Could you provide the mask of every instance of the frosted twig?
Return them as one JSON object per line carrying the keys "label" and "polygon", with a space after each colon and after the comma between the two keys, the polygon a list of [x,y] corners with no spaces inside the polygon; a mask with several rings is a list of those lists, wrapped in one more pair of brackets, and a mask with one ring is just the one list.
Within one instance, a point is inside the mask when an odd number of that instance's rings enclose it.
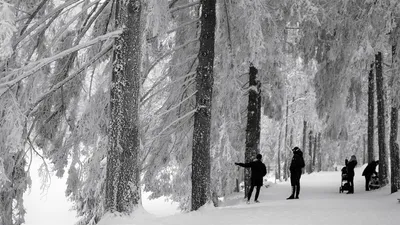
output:
{"label": "frosted twig", "polygon": [[225,12],[227,19],[226,17],[227,23],[227,27],[228,37],[229,45],[228,43],[229,49],[231,52],[232,50],[232,43],[231,38],[230,25],[229,21],[230,21],[227,5],[226,0],[224,0],[224,4]]}
{"label": "frosted twig", "polygon": [[147,70],[147,71],[143,79],[144,81],[148,76],[149,74],[156,65],[162,60],[166,57],[175,52],[185,47],[190,44],[198,41],[199,40],[198,36],[197,38],[190,40],[187,42],[165,53],[154,61]]}
{"label": "frosted twig", "polygon": [[169,34],[176,31],[177,30],[181,28],[197,22],[200,21],[200,18],[198,18],[193,20],[192,20],[188,22],[184,23],[180,25],[179,26],[167,31],[166,33]]}
{"label": "frosted twig", "polygon": [[111,44],[107,46],[104,49],[96,55],[89,61],[82,66],[76,71],[66,78],[58,83],[51,89],[39,97],[37,101],[29,108],[25,114],[26,115],[28,116],[36,108],[38,104],[42,101],[49,95],[55,91],[60,88],[68,82],[74,78],[85,69],[96,61],[103,56],[109,51],[111,50],[112,46],[112,44]]}
{"label": "frosted twig", "polygon": [[[164,90],[174,84],[178,81],[182,80],[188,77],[195,75],[196,72],[191,72],[193,73],[190,73],[184,76],[179,78],[168,84],[162,88],[158,90],[154,93],[148,97],[146,96],[148,98],[144,98],[144,95],[140,100],[140,105],[144,105],[150,98]],[[196,78],[194,77],[190,79],[188,80],[190,81],[194,79]],[[146,94],[149,93],[148,91]],[[185,82],[187,82],[186,80]]]}
{"label": "frosted twig", "polygon": [[46,15],[41,19],[33,25],[25,32],[19,37],[16,40],[13,46],[13,49],[15,49],[18,44],[24,39],[33,31],[38,27],[42,25],[48,19],[58,12],[63,10],[67,7],[75,3],[84,0],[70,0],[52,10],[51,12],[46,13]]}
{"label": "frosted twig", "polygon": [[180,1],[178,0],[172,0],[171,4],[170,2],[169,4],[169,8],[172,8],[176,2]]}
{"label": "frosted twig", "polygon": [[159,114],[156,114],[156,116],[161,117],[161,116],[166,114],[167,113],[168,113],[177,108],[186,101],[188,100],[198,92],[196,91],[187,97],[181,100],[183,101],[180,102],[176,105],[163,112]]}
{"label": "frosted twig", "polygon": [[179,10],[180,10],[191,7],[192,6],[194,6],[200,4],[200,1],[196,1],[198,2],[192,2],[182,5],[172,8],[168,11],[171,13],[173,13]]}
{"label": "frosted twig", "polygon": [[172,122],[167,126],[160,132],[154,137],[151,139],[156,139],[160,137],[162,133],[163,133],[171,127],[171,126],[187,117],[193,115],[197,110],[198,109],[193,109],[195,110],[190,111],[181,117]]}
{"label": "frosted twig", "polygon": [[[2,83],[0,83],[0,88],[7,88],[7,90],[6,91],[13,86],[18,82],[28,77],[36,72],[44,66],[45,66],[56,60],[64,57],[69,54],[80,50],[84,48],[86,48],[99,42],[102,41],[119,36],[122,32],[122,30],[117,30],[107,34],[97,37],[85,43],[83,43],[61,52],[55,55],[38,61],[39,62],[31,63],[34,65],[29,65],[11,73],[7,76],[3,78],[0,79],[0,82],[5,80],[11,77],[17,73],[25,69],[29,70],[14,79],[13,80]],[[0,98],[3,93],[1,93]]]}
{"label": "frosted twig", "polygon": [[96,0],[87,5],[77,14],[66,23],[54,37],[52,41],[51,42],[50,47],[47,49],[51,49],[54,45],[54,44],[58,42],[58,41],[62,36],[71,24],[76,20],[89,8],[93,5],[99,2],[101,0]]}
{"label": "frosted twig", "polygon": [[20,34],[21,35],[22,35],[29,25],[30,23],[43,6],[45,5],[48,0],[42,0],[42,2],[38,5],[34,11],[35,12],[28,14],[30,15],[23,28],[21,29]]}

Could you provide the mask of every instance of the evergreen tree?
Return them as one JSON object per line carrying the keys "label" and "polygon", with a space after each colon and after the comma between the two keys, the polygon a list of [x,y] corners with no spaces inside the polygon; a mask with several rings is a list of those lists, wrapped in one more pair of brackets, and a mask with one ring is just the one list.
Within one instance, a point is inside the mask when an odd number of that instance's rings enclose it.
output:
{"label": "evergreen tree", "polygon": [[192,203],[191,210],[197,210],[211,199],[210,192],[210,169],[211,165],[210,150],[211,113],[213,85],[214,77],[213,78],[214,64],[214,46],[215,36],[216,14],[216,0],[201,0],[201,16],[200,20],[201,24],[200,40],[199,57],[198,55],[199,61],[196,73],[196,111],[194,117],[194,123],[192,155]]}
{"label": "evergreen tree", "polygon": [[139,99],[141,52],[141,16],[142,4],[140,0],[132,0],[128,1],[115,1],[115,26],[119,29],[123,29],[121,36],[117,38],[114,43],[113,54],[113,70],[112,74],[110,106],[111,115],[109,141],[109,149],[107,153],[107,167],[105,201],[105,210],[111,212],[132,213],[134,209],[139,203],[141,190],[140,185],[139,156]]}

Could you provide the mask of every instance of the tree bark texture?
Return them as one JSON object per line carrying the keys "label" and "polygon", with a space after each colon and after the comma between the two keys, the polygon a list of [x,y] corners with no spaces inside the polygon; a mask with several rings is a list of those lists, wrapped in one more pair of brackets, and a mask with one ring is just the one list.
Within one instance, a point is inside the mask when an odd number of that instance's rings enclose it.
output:
{"label": "tree bark texture", "polygon": [[321,132],[319,132],[318,135],[318,171],[319,173],[322,169],[322,154],[321,139]]}
{"label": "tree bark texture", "polygon": [[312,162],[312,170],[315,171],[316,167],[315,168],[316,164],[317,148],[317,143],[318,135],[316,132],[314,139],[313,153]]}
{"label": "tree bark texture", "polygon": [[367,163],[366,154],[366,148],[367,150],[366,146],[366,142],[365,133],[363,136],[363,164],[366,164]]}
{"label": "tree bark texture", "polygon": [[[248,110],[247,115],[246,139],[245,144],[246,144],[245,155],[245,162],[247,163],[253,161],[255,158],[257,153],[259,153],[259,149],[260,137],[259,139],[260,131],[260,122],[259,120],[261,111],[260,110],[260,89],[259,82],[256,78],[258,71],[254,66],[250,65],[249,78],[249,101],[247,109]],[[245,169],[245,194],[247,194],[251,184],[250,175],[251,172],[250,169]]]}
{"label": "tree bark texture", "polygon": [[283,177],[284,175],[284,180],[286,181],[288,177],[288,155],[287,142],[288,130],[288,126],[289,108],[289,101],[287,98],[286,105],[286,110],[285,127],[284,145],[284,172]]}
{"label": "tree bark texture", "polygon": [[[399,147],[397,143],[398,129],[398,106],[395,102],[394,96],[392,96],[391,116],[390,125],[390,156],[391,178],[391,193],[397,192],[400,184],[400,166],[399,151]],[[396,54],[396,45],[392,45],[392,67],[393,79],[397,74],[398,69],[395,69],[395,65],[397,65]],[[393,87],[391,87],[393,92]]]}
{"label": "tree bark texture", "polygon": [[[305,154],[306,148],[307,132],[307,121],[305,120],[303,120],[303,135],[302,146],[302,150]],[[302,170],[302,173],[306,172],[305,171],[305,170],[306,169]]]}
{"label": "tree bark texture", "polygon": [[278,145],[278,149],[277,166],[277,176],[278,180],[281,180],[281,141],[282,131],[281,126],[279,130]]}
{"label": "tree bark texture", "polygon": [[376,81],[377,105],[377,113],[378,135],[379,159],[379,179],[381,186],[385,186],[387,183],[387,160],[385,140],[385,118],[384,95],[384,83],[382,69],[382,53],[378,52],[375,56]]}
{"label": "tree bark texture", "polygon": [[312,169],[312,144],[313,146],[312,139],[313,133],[311,129],[309,132],[309,150],[308,165],[308,173],[312,173],[313,172]]}
{"label": "tree bark texture", "polygon": [[375,89],[374,74],[373,69],[375,64],[371,64],[371,67],[369,72],[368,81],[368,138],[367,143],[368,147],[367,162],[368,163],[375,159],[374,158],[374,113],[375,109],[374,94]]}
{"label": "tree bark texture", "polygon": [[392,107],[391,110],[391,118],[390,125],[391,123],[390,136],[390,147],[391,177],[391,193],[397,192],[399,187],[400,168],[399,149],[397,142],[398,129],[398,110],[396,107]]}
{"label": "tree bark texture", "polygon": [[306,145],[307,133],[307,121],[304,120],[303,123],[303,133],[302,148],[303,153],[306,149]]}
{"label": "tree bark texture", "polygon": [[214,80],[213,76],[214,54],[215,31],[216,19],[216,0],[201,0],[201,16],[200,20],[201,24],[200,39],[200,45],[198,57],[198,66],[196,72],[196,104],[197,110],[194,116],[193,144],[192,149],[192,172],[191,211],[198,209],[209,201],[211,196],[210,189],[210,170],[211,166],[210,151],[211,114],[212,100],[213,84]]}
{"label": "tree bark texture", "polygon": [[113,66],[111,86],[111,98],[110,102],[111,116],[111,120],[109,138],[109,148],[107,154],[106,188],[105,209],[109,212],[121,212],[130,214],[139,203],[140,197],[140,186],[138,161],[139,151],[139,119],[138,115],[139,109],[140,66],[141,62],[141,31],[140,27],[141,9],[141,4],[140,0],[117,0],[115,3],[115,23],[117,29],[123,29],[121,36],[117,38],[114,43],[113,56]]}

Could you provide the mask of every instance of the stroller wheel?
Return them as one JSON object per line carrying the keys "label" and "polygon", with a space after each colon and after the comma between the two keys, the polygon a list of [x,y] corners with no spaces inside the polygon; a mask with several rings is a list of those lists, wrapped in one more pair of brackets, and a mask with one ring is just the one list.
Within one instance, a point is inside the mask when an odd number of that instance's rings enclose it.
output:
{"label": "stroller wheel", "polygon": [[339,193],[343,193],[342,187],[339,188]]}

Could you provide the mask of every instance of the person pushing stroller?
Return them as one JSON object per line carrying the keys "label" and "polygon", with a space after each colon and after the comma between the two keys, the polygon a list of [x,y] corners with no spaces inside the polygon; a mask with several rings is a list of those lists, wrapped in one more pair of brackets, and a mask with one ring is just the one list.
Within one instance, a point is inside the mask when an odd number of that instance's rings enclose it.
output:
{"label": "person pushing stroller", "polygon": [[379,163],[379,160],[374,161],[370,162],[364,170],[362,174],[362,176],[365,176],[365,190],[368,191],[370,190],[369,186],[370,184],[371,178],[373,175],[377,176],[376,167]]}

